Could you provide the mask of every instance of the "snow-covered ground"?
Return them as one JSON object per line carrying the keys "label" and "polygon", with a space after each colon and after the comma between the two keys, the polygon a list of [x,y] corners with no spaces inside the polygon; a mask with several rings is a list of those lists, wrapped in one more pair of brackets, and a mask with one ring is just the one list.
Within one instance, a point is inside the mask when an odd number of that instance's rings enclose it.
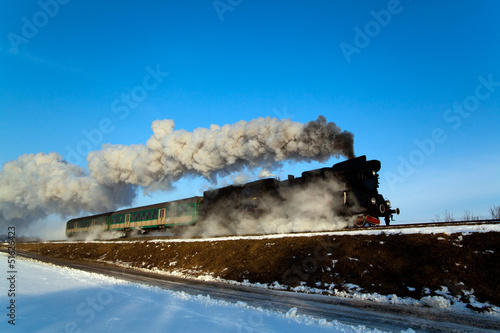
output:
{"label": "snow-covered ground", "polygon": [[[232,303],[200,295],[196,296],[133,283],[101,275],[20,258],[16,258],[16,274],[9,273],[7,254],[0,253],[0,258],[2,270],[0,274],[0,308],[4,309],[0,317],[0,332],[135,332],[139,331],[158,332],[381,332],[380,330],[344,324],[340,322],[302,315],[300,309],[292,308],[287,312],[272,311],[251,306],[241,301]],[[383,230],[376,229],[353,231],[325,232],[332,235],[361,233],[366,234],[387,233],[445,233],[500,232],[500,225],[477,225],[472,226],[438,227]],[[357,286],[353,285],[353,294],[336,296],[369,299],[374,302],[450,309],[449,295],[446,290],[442,290],[443,295],[424,298],[420,300],[402,299],[392,295],[386,296],[374,294],[368,295],[356,292]],[[268,239],[286,237],[312,236],[326,233],[310,233],[306,234],[222,237],[210,239],[214,241],[233,240],[243,238]],[[161,239],[148,242],[208,241],[207,239],[197,240]],[[15,301],[15,325],[9,324],[13,310],[8,308],[13,300]],[[466,311],[465,306],[458,302],[454,302],[453,311]],[[282,286],[264,285],[259,287],[280,290]],[[218,280],[210,276],[202,276],[201,279]],[[494,308],[492,315],[498,317],[498,309]],[[9,280],[10,275],[15,275],[15,282],[12,286],[13,279]],[[316,292],[310,289],[301,291],[312,293]],[[228,283],[237,283],[234,281],[222,281]],[[14,288],[15,296],[10,292]]]}
{"label": "snow-covered ground", "polygon": [[[42,332],[46,333],[71,332],[220,332],[381,332],[361,326],[353,326],[300,314],[300,309],[293,308],[286,313],[266,310],[249,306],[243,302],[232,303],[212,299],[208,296],[194,296],[181,292],[175,292],[128,282],[101,275],[20,258],[16,258],[15,284],[11,285],[7,265],[7,255],[0,252],[0,259],[3,263],[4,271],[7,276],[1,278],[0,306],[3,310],[0,325],[0,332]],[[13,299],[15,303],[15,325],[9,323],[13,318],[9,314],[14,312],[7,308]],[[15,296],[8,292],[15,289]]]}

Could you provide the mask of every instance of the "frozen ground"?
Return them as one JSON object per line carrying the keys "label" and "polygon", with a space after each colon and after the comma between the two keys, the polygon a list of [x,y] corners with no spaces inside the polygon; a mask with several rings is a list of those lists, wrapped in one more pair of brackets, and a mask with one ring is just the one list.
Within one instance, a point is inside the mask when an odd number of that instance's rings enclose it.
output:
{"label": "frozen ground", "polygon": [[[133,283],[105,276],[18,258],[16,264],[16,298],[9,296],[7,256],[0,253],[0,267],[4,267],[0,277],[0,308],[4,309],[0,323],[0,332],[134,332],[138,331],[159,332],[349,332],[382,332],[373,327],[398,332],[402,329],[412,333],[410,328],[427,327],[412,322],[408,316],[401,321],[401,312],[382,314],[396,316],[400,323],[384,326],[375,320],[363,309],[348,308],[347,316],[331,316],[333,312],[329,303],[321,313],[316,304],[297,303],[266,306],[256,300],[253,292],[246,298],[239,294],[229,298],[219,296],[220,288],[190,292],[183,281],[172,291]],[[256,259],[249,261],[258,263],[265,262],[265,267],[244,267],[235,273],[246,269],[263,273],[271,264],[261,258],[265,251],[275,254],[284,252],[283,248],[295,244],[297,248],[305,249],[302,258],[297,250],[279,260],[285,260],[293,254],[293,260],[284,264],[285,269],[303,263],[315,249],[307,240],[316,235],[329,235],[333,236],[363,234],[435,234],[433,242],[448,244],[450,249],[458,251],[458,261],[470,242],[468,238],[492,231],[496,234],[500,229],[499,225],[477,225],[473,226],[435,227],[386,230],[366,230],[284,235],[222,237],[210,239],[173,239],[102,242],[71,242],[28,244],[22,246],[41,247],[43,251],[32,251],[47,256],[73,258],[77,254],[83,254],[82,260],[119,262],[128,267],[131,262],[150,262],[155,269],[165,264],[174,271],[166,274],[193,277],[184,270],[176,271],[182,260],[198,260],[193,267],[205,265],[201,257],[205,245],[212,255],[206,258],[212,264],[216,251],[227,253],[246,253],[245,241],[262,240]],[[466,289],[457,277],[458,287],[453,284],[448,288],[438,283],[421,298],[398,297],[390,292],[385,295],[363,291],[359,283],[343,284],[348,290],[336,292],[334,296],[364,300],[369,299],[372,303],[417,308],[426,312],[444,314],[466,318],[449,327],[454,331],[462,331],[462,323],[474,332],[475,323],[485,320],[494,323],[484,327],[496,327],[499,311],[498,307],[488,305],[488,313],[475,313],[456,297],[453,287],[458,288],[461,294],[467,293],[468,303],[482,309],[486,305],[476,302],[469,282]],[[375,258],[365,258],[366,253],[353,253],[360,241],[348,237],[342,240],[342,246],[334,247],[335,251],[327,255],[338,273],[348,274],[352,280],[353,269],[359,269],[358,275],[371,268],[362,265],[365,259],[371,264]],[[487,247],[486,234],[471,243],[481,245],[472,262],[461,263],[475,272],[478,258],[486,257],[488,266],[498,251],[496,238],[491,238]],[[216,268],[227,267],[216,275],[199,275],[198,279],[219,281],[248,286],[248,280],[236,282],[234,278],[222,279],[218,276],[229,268],[241,264],[240,256],[229,255]],[[382,236],[370,242],[375,245],[371,251],[386,251],[388,246],[398,240]],[[319,284],[301,285],[292,290],[312,293],[325,291],[315,287]],[[9,301],[16,300],[15,326],[9,324]],[[269,282],[250,284],[270,289],[282,289],[287,286]],[[150,254],[167,249],[168,253],[161,254],[161,262],[155,262]],[[415,291],[415,284],[409,284],[404,290]],[[308,273],[320,273],[318,256],[316,270]],[[392,259],[398,254],[389,251],[387,255]],[[395,249],[400,250],[403,244],[396,242]],[[449,275],[444,275],[440,281],[448,281]],[[137,254],[138,258],[128,258],[131,253]],[[103,268],[102,273],[107,274],[110,268]],[[115,246],[120,252],[113,255]],[[344,260],[347,269],[341,269]],[[425,236],[416,240],[427,241]],[[230,258],[239,260],[231,264]],[[458,265],[452,261],[451,269]],[[136,271],[140,265],[132,265]],[[436,320],[425,316],[424,320]],[[273,266],[272,272],[280,267]],[[452,238],[445,235],[456,234]],[[162,284],[163,288],[173,288]],[[144,280],[130,279],[135,282]],[[456,272],[449,276],[458,276]],[[317,281],[325,281],[318,277]]]}
{"label": "frozen ground", "polygon": [[[101,275],[29,260],[17,258],[16,267],[15,297],[8,297],[9,281],[5,278],[1,279],[0,305],[3,310],[0,332],[82,332],[275,332],[382,332],[361,326],[353,326],[318,318],[301,315],[299,309],[293,308],[287,313],[266,310],[249,306],[243,302],[232,303],[212,299],[206,296],[192,296],[182,292],[175,292],[128,282]],[[15,325],[9,324],[8,307],[13,298],[15,301]],[[4,264],[4,272],[8,271],[6,254],[0,253],[0,259]]]}

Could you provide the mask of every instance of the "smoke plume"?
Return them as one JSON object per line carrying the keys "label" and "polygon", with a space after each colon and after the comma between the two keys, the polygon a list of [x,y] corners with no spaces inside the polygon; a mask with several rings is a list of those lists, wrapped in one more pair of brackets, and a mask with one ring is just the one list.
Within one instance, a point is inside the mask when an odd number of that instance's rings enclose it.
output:
{"label": "smoke plume", "polygon": [[226,175],[246,168],[263,167],[271,168],[278,162],[287,160],[302,161],[318,160],[323,161],[333,156],[354,157],[352,133],[340,130],[334,123],[327,123],[325,118],[320,116],[317,120],[304,124],[287,120],[279,120],[275,118],[261,118],[249,121],[241,121],[232,125],[219,126],[213,125],[209,128],[198,128],[191,132],[183,130],[174,130],[174,122],[170,120],[157,120],[152,123],[153,134],[145,145],[106,145],[99,151],[91,152],[87,158],[91,175],[100,183],[109,185],[123,183],[135,185],[152,190],[168,188],[174,182],[187,175],[198,175],[210,179],[215,179],[217,175]]}
{"label": "smoke plume", "polygon": [[335,124],[321,116],[316,120],[304,124],[297,122],[266,117],[222,126],[212,125],[208,128],[198,128],[190,132],[183,130],[175,130],[173,120],[157,120],[152,123],[153,134],[145,144],[131,145],[103,145],[102,150],[90,152],[87,157],[88,171],[78,166],[69,164],[58,153],[22,155],[16,160],[5,163],[0,172],[0,225],[11,224],[26,225],[50,214],[73,216],[83,212],[96,213],[111,211],[124,206],[130,206],[139,186],[145,191],[165,190],[173,187],[175,182],[186,176],[201,176],[213,181],[218,177],[249,168],[263,167],[268,172],[284,161],[325,161],[331,157],[354,157],[352,133],[342,130]]}

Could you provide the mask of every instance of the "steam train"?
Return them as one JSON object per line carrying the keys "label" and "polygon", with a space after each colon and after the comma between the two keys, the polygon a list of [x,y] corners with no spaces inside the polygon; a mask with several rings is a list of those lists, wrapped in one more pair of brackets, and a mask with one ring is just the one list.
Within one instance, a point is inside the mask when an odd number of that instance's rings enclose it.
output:
{"label": "steam train", "polygon": [[325,194],[332,198],[331,205],[325,208],[332,211],[336,216],[355,217],[355,225],[361,227],[368,225],[381,225],[380,218],[384,218],[386,226],[390,224],[394,214],[400,214],[399,208],[391,209],[391,203],[378,193],[379,179],[378,172],[382,166],[379,160],[366,160],[366,155],[341,162],[329,167],[303,172],[301,177],[288,176],[288,179],[281,181],[275,178],[268,178],[240,185],[233,185],[213,190],[206,191],[200,196],[145,206],[72,219],[66,223],[66,233],[68,237],[93,231],[121,231],[124,235],[133,230],[143,233],[149,230],[186,227],[202,223],[214,216],[229,223],[241,217],[258,219],[265,215],[270,206],[280,205],[287,202],[297,193],[303,193],[313,187],[323,189]]}

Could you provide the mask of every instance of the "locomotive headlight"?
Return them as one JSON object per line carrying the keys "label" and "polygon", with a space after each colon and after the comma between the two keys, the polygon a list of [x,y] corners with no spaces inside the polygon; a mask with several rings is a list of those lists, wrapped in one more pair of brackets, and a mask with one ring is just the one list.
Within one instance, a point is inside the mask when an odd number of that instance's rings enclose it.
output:
{"label": "locomotive headlight", "polygon": [[372,170],[372,175],[374,176],[378,175],[377,174],[375,170]]}
{"label": "locomotive headlight", "polygon": [[373,197],[371,199],[371,204],[374,205],[376,204],[376,199],[377,198]]}
{"label": "locomotive headlight", "polygon": [[386,205],[389,209],[391,206],[391,202],[388,200],[386,200]]}

